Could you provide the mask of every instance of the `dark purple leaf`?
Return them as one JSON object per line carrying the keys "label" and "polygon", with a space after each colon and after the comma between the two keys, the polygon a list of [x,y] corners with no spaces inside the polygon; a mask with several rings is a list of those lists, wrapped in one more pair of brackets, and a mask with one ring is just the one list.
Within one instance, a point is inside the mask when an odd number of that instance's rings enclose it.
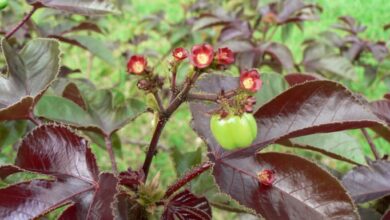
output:
{"label": "dark purple leaf", "polygon": [[308,43],[304,51],[303,59],[302,63],[304,67],[306,72],[312,72],[324,74],[328,73],[348,79],[352,80],[356,78],[356,74],[353,66],[349,60],[345,57],[341,56],[328,46],[326,45],[315,42],[313,43]]}
{"label": "dark purple leaf", "polygon": [[341,22],[332,26],[337,29],[343,30],[350,33],[350,34],[355,35],[357,34],[365,31],[367,27],[359,24],[353,17],[347,16],[342,16],[338,18],[340,19],[338,20]]}
{"label": "dark purple leaf", "polygon": [[29,42],[19,53],[11,47],[9,43],[5,40],[2,40],[2,47],[3,53],[7,62],[8,70],[8,74],[4,77],[0,75],[0,121],[5,120],[28,119],[30,110],[35,104],[43,93],[57,76],[59,69],[60,53],[58,41],[46,39],[38,39]]}
{"label": "dark purple leaf", "polygon": [[[293,155],[278,153],[263,153],[256,156],[252,154],[235,154],[223,159],[215,161],[213,172],[217,183],[220,187],[221,191],[228,194],[240,203],[253,210],[267,219],[337,219],[359,219],[356,208],[345,190],[339,182],[327,172],[323,170],[310,161],[304,159]],[[264,170],[272,170],[275,179],[271,186],[260,185],[257,174]]]}
{"label": "dark purple leaf", "polygon": [[323,78],[319,76],[314,74],[295,73],[290,73],[292,74],[285,75],[285,79],[291,87],[296,85],[304,83],[308,81],[311,81],[320,79]]}
{"label": "dark purple leaf", "polygon": [[203,14],[197,18],[193,24],[192,31],[198,31],[203,29],[208,28],[219,25],[225,25],[231,22],[230,21],[228,18],[226,18],[211,14]]}
{"label": "dark purple leaf", "polygon": [[236,22],[231,22],[230,24],[225,26],[222,30],[220,34],[219,39],[218,41],[223,42],[237,38],[243,39],[247,39],[250,38],[251,34],[251,31],[249,23],[245,21],[234,21]]}
{"label": "dark purple leaf", "polygon": [[383,160],[373,161],[368,167],[366,166],[361,166],[357,167],[350,171],[344,176],[342,180],[343,184],[347,189],[352,197],[357,203],[361,203],[381,198],[387,195],[390,195],[390,162]]}
{"label": "dark purple leaf", "polygon": [[116,131],[124,126],[145,111],[146,107],[144,103],[136,99],[130,99],[125,103],[119,105],[114,103],[113,94],[108,90],[98,90],[91,89],[82,92],[84,103],[86,104],[87,110],[85,110],[78,105],[66,98],[55,96],[43,96],[37,105],[34,111],[35,115],[51,120],[65,123],[78,128],[96,132],[106,136],[110,136]]}
{"label": "dark purple leaf", "polygon": [[299,148],[314,151],[323,154],[335,159],[347,162],[353,164],[358,165],[365,164],[365,156],[362,150],[361,143],[353,136],[349,135],[345,132],[334,132],[330,133],[323,133],[304,136],[287,140],[278,141],[278,143],[286,146],[291,147]]}
{"label": "dark purple leaf", "polygon": [[388,56],[389,52],[389,51],[388,47],[387,47],[385,42],[378,42],[376,43],[370,43],[367,45],[368,49],[369,49],[377,61],[380,62]]}
{"label": "dark purple leaf", "polygon": [[111,65],[115,65],[116,61],[116,60],[113,56],[111,50],[107,48],[105,42],[91,36],[72,36],[68,35],[64,36],[58,35],[49,35],[49,37],[57,39],[62,42],[64,42],[81,48],[89,51],[94,55]]}
{"label": "dark purple leaf", "polygon": [[305,6],[303,1],[299,0],[288,0],[283,2],[283,8],[278,14],[277,18],[279,23],[281,23],[285,21],[294,14]]}
{"label": "dark purple leaf", "polygon": [[73,13],[92,16],[93,15],[103,15],[109,13],[116,13],[117,11],[114,6],[110,1],[106,0],[27,0],[27,3],[37,6],[41,6],[45,7],[52,8],[68,12]]}
{"label": "dark purple leaf", "polygon": [[390,220],[390,209],[388,210],[387,210],[385,214],[383,216],[381,220]]}
{"label": "dark purple leaf", "polygon": [[390,125],[390,100],[384,99],[385,100],[380,100],[371,102],[370,105],[371,110],[376,114],[378,118],[382,119],[384,121],[389,125]]}
{"label": "dark purple leaf", "polygon": [[[260,52],[261,50],[262,58],[261,65],[267,65],[269,66],[278,72],[281,72],[280,68],[281,66],[287,71],[292,71],[294,68],[294,63],[293,56],[289,48],[282,44],[277,43],[273,42],[269,42],[271,43],[266,43],[261,45],[259,48]],[[267,56],[268,54],[269,58]]]}
{"label": "dark purple leaf", "polygon": [[[88,146],[87,141],[83,138],[78,136],[68,128],[63,126],[49,124],[38,127],[25,137],[19,148],[18,154],[16,160],[16,165],[22,169],[32,172],[53,176],[53,180],[34,180],[13,185],[6,188],[0,189],[0,219],[29,218],[36,218],[45,214],[59,207],[69,204],[73,204],[74,208],[68,208],[63,215],[72,216],[72,219],[113,219],[113,212],[110,205],[114,201],[114,197],[117,192],[116,188],[118,180],[113,174],[107,173],[99,174],[94,156]],[[0,168],[0,173],[9,173],[5,175],[17,172],[16,168],[10,171],[10,167],[6,167],[6,169]]]}
{"label": "dark purple leaf", "polygon": [[79,90],[76,84],[72,83],[69,83],[64,89],[62,93],[62,96],[72,101],[81,107],[85,110],[87,109],[86,105],[80,91]]}
{"label": "dark purple leaf", "polygon": [[113,219],[114,217],[112,206],[115,200],[115,197],[117,193],[117,189],[116,189],[118,181],[114,175],[110,173],[101,173],[99,179],[98,186],[93,195],[94,196],[93,200],[89,203],[88,213],[84,213],[86,207],[81,206],[76,204],[66,210],[58,219],[99,219],[103,220],[108,219]]}
{"label": "dark purple leaf", "polygon": [[317,133],[331,132],[364,127],[385,127],[381,120],[368,110],[368,106],[362,98],[358,97],[341,85],[332,81],[318,80],[304,83],[291,88],[260,108],[255,114],[258,122],[259,134],[255,143],[260,145],[271,140],[282,139],[307,135]]}
{"label": "dark purple leaf", "polygon": [[183,192],[177,194],[172,198],[169,201],[166,205],[164,212],[162,216],[162,220],[188,219],[189,220],[211,220],[212,218],[211,212],[211,208],[207,200],[203,197],[197,197],[188,190],[184,190]]}
{"label": "dark purple leaf", "polygon": [[[291,22],[297,22],[318,18],[315,16],[315,9],[320,9],[320,8],[314,5],[305,4],[303,1],[299,0],[288,0],[283,2],[282,9],[278,14],[277,16],[277,20],[279,24],[283,24]],[[303,10],[305,8],[311,9],[309,13],[304,13]]]}

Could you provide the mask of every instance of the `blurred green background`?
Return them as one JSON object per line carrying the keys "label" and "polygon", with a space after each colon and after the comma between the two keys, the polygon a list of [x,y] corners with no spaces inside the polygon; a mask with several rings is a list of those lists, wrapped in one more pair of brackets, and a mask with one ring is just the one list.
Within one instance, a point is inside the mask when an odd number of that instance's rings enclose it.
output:
{"label": "blurred green background", "polygon": [[[81,73],[73,74],[72,77],[86,77],[94,81],[99,88],[110,88],[115,85],[114,92],[118,91],[128,96],[138,96],[141,94],[136,91],[136,78],[126,76],[126,59],[121,55],[126,52],[131,54],[138,53],[148,55],[150,65],[156,64],[160,58],[171,49],[170,36],[165,36],[157,31],[151,30],[140,24],[145,17],[149,17],[162,9],[165,13],[165,19],[159,25],[162,30],[171,28],[169,24],[177,22],[185,18],[183,7],[187,7],[194,1],[182,0],[129,0],[123,1],[123,12],[118,15],[111,15],[99,20],[99,25],[104,29],[104,34],[95,37],[107,42],[114,59],[112,65],[92,56],[89,52],[62,43],[63,55],[63,63],[72,68],[80,69]],[[384,40],[389,46],[390,36],[390,31],[383,31],[383,25],[390,23],[390,1],[386,0],[314,0],[306,2],[318,3],[323,9],[319,21],[310,21],[305,23],[303,32],[295,28],[285,42],[292,51],[296,60],[300,60],[302,56],[302,43],[305,39],[316,36],[321,32],[329,29],[332,24],[336,23],[339,16],[349,15],[368,27],[362,36],[371,40]],[[170,149],[176,148],[183,152],[190,152],[201,148],[205,157],[204,145],[189,126],[191,118],[187,105],[184,105],[174,114],[163,133],[160,142],[160,150],[153,162],[151,170],[151,177],[160,171],[162,185],[167,186],[176,179],[175,165],[170,156]],[[144,114],[118,132],[122,142],[122,153],[118,155],[119,169],[124,170],[129,167],[136,168],[142,165],[147,145],[150,140],[155,123],[155,117],[151,114]],[[350,82],[343,82],[352,90],[363,94],[370,100],[380,99],[386,93],[390,91],[388,84],[379,78],[368,87],[362,69],[357,68],[358,77],[356,81]],[[329,167],[342,171],[347,170],[351,165],[322,156],[315,153],[276,146],[272,146],[269,150],[298,153],[309,158],[318,159]],[[110,162],[107,152],[94,145],[93,150],[96,154],[100,167],[104,170],[110,170]],[[0,164],[13,162],[15,154],[11,146],[0,151]],[[372,154],[366,141],[358,130],[349,132],[357,138],[365,153],[372,158]],[[390,146],[387,142],[375,137],[375,133],[370,133],[382,154],[390,152]],[[214,219],[237,219],[237,216],[220,211],[214,211]],[[11,3],[16,10],[27,11],[29,6],[24,1],[12,0]],[[149,35],[148,39],[136,45],[131,44],[128,40],[143,34]],[[33,16],[34,21],[41,22],[47,15],[49,10],[43,10]],[[157,69],[162,76],[167,76],[168,70],[167,62],[163,62]],[[277,32],[274,39],[282,42],[281,34]],[[73,16],[73,18],[83,20],[82,16]],[[108,42],[117,42],[112,45]]]}

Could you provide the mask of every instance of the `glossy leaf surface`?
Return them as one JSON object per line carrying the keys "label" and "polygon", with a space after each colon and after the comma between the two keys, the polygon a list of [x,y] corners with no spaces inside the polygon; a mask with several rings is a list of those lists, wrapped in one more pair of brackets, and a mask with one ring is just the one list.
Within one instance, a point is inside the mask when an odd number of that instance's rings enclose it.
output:
{"label": "glossy leaf surface", "polygon": [[56,77],[60,67],[59,63],[60,61],[59,55],[60,55],[59,45],[57,41],[48,39],[37,39],[31,41],[18,53],[6,40],[2,40],[2,51],[7,63],[8,73],[5,77],[0,75],[0,121],[5,120],[25,119],[29,117],[29,112],[41,95],[49,86]]}
{"label": "glossy leaf surface", "polygon": [[32,5],[42,6],[60,10],[68,12],[81,14],[84,15],[101,15],[116,12],[115,7],[107,0],[27,0],[28,3]]}
{"label": "glossy leaf surface", "polygon": [[[213,172],[217,183],[222,191],[228,194],[240,203],[253,210],[267,219],[330,219],[334,218],[341,219],[359,219],[359,218],[352,201],[346,191],[338,181],[327,172],[323,170],[311,162],[299,157],[291,155],[279,153],[263,153],[256,156],[249,154],[236,154],[224,159],[216,161]],[[274,171],[275,181],[269,186],[265,186],[259,183],[257,173],[265,169]]]}
{"label": "glossy leaf surface", "polygon": [[350,171],[343,177],[342,181],[344,185],[348,190],[353,199],[357,202],[361,203],[381,198],[387,195],[390,195],[390,161],[380,160],[379,161],[375,161],[368,165],[370,167],[364,166],[357,167]]}
{"label": "glossy leaf surface", "polygon": [[170,200],[167,204],[164,212],[162,216],[163,220],[187,219],[198,220],[211,220],[212,218],[211,212],[211,208],[207,200],[203,197],[197,197],[188,190],[184,190],[183,192],[177,194],[172,198]]}
{"label": "glossy leaf surface", "polygon": [[[44,174],[54,177],[49,180],[40,179],[19,183],[0,190],[1,197],[0,200],[0,216],[2,219],[29,218],[36,218],[66,204],[73,204],[74,208],[66,210],[66,214],[74,219],[102,219],[113,218],[112,210],[110,204],[114,201],[114,197],[117,192],[116,187],[118,180],[113,174],[107,173],[100,174],[94,156],[88,146],[87,140],[77,135],[67,127],[55,125],[44,125],[35,129],[25,137],[19,148],[15,164],[19,168],[40,174]],[[5,177],[13,173],[22,171],[10,166],[6,166],[1,169],[0,173]]]}

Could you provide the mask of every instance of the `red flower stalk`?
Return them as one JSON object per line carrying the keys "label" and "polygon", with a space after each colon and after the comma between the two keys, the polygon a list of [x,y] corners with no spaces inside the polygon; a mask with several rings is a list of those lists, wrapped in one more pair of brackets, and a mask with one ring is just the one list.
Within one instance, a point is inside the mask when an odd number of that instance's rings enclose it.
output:
{"label": "red flower stalk", "polygon": [[256,92],[261,89],[262,84],[262,80],[260,79],[260,75],[257,70],[249,70],[251,71],[246,71],[241,73],[240,80],[240,87],[244,89],[252,92]]}
{"label": "red flower stalk", "polygon": [[197,45],[193,46],[192,51],[191,57],[191,61],[194,66],[198,68],[205,68],[209,66],[212,62],[213,61],[214,53],[212,46],[208,44],[203,44],[201,45]]}
{"label": "red flower stalk", "polygon": [[230,49],[226,47],[224,48],[219,48],[217,54],[217,63],[223,65],[228,65],[234,63],[235,60],[233,51]]}
{"label": "red flower stalk", "polygon": [[137,75],[139,75],[146,71],[145,70],[147,65],[147,61],[145,57],[144,56],[136,55],[132,55],[127,64],[127,69],[128,73],[133,73]]}
{"label": "red flower stalk", "polygon": [[180,47],[175,49],[172,52],[172,54],[176,61],[180,61],[183,60],[188,57],[188,53],[187,50],[183,49],[185,48]]}
{"label": "red flower stalk", "polygon": [[274,172],[274,171],[266,169],[261,171],[257,174],[257,175],[259,183],[260,183],[265,186],[271,186],[275,179]]}

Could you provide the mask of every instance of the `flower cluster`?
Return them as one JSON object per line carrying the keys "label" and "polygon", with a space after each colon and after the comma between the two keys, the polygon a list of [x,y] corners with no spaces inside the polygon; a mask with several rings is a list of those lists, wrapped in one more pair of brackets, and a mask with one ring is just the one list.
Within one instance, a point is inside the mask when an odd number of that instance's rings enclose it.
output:
{"label": "flower cluster", "polygon": [[[180,47],[173,50],[172,55],[176,63],[180,62],[189,57],[192,64],[194,66],[197,68],[202,69],[209,67],[214,61],[216,65],[224,66],[232,64],[235,60],[233,51],[227,47],[223,48],[219,48],[215,53],[212,46],[208,44],[194,45],[190,55],[186,49]],[[133,55],[129,60],[127,65],[127,69],[128,73],[133,74],[140,75],[146,72],[147,68],[147,61],[145,57],[140,55]]]}

